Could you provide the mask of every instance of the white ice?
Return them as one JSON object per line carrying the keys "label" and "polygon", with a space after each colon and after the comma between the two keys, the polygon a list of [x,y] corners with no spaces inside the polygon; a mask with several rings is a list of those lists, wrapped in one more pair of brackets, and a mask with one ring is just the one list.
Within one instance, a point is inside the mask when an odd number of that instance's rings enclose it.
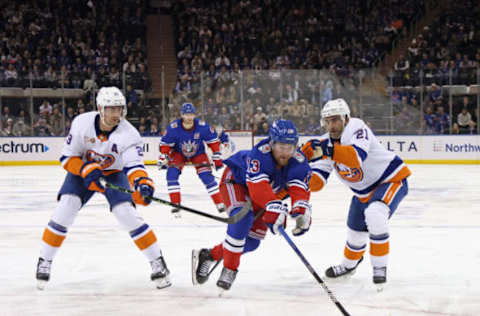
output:
{"label": "white ice", "polygon": [[[194,287],[191,282],[190,255],[193,248],[211,247],[222,241],[225,235],[226,225],[203,217],[183,212],[180,219],[173,218],[168,207],[158,204],[140,208],[140,212],[156,233],[171,272],[172,287],[158,291],[149,279],[150,267],[146,260],[133,244],[127,232],[121,230],[102,196],[96,195],[81,211],[54,261],[51,280],[43,292],[36,290],[35,272],[42,232],[56,205],[56,194],[66,173],[59,166],[30,166],[26,167],[0,167],[0,315],[190,315],[194,316],[231,315],[342,315],[282,236],[269,235],[257,251],[242,257],[238,275],[232,289],[223,297],[218,297],[216,282],[220,269],[215,270],[207,284]],[[371,267],[368,258],[360,265],[356,274],[349,280],[325,282],[350,315],[478,315],[480,310],[480,193],[479,165],[411,165],[410,192],[390,221],[391,248],[387,288],[378,294],[371,280]],[[305,236],[292,239],[322,278],[327,267],[340,261],[344,245],[346,216],[351,195],[333,176],[324,191],[312,195],[314,212],[312,228]],[[204,211],[217,212],[192,168],[187,168],[181,178],[184,205]],[[165,172],[149,166],[148,171],[157,184],[157,196],[166,198]],[[289,222],[288,232],[294,226]]]}

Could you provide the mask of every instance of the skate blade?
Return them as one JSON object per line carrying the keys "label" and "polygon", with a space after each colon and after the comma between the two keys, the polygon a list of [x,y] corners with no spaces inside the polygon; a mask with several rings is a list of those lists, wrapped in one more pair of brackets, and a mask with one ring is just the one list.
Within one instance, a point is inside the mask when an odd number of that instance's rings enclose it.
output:
{"label": "skate blade", "polygon": [[47,281],[43,280],[37,280],[37,289],[42,291],[44,290],[47,283]]}
{"label": "skate blade", "polygon": [[225,297],[227,292],[228,291],[222,288],[218,287],[217,286],[218,290],[218,297]]}
{"label": "skate blade", "polygon": [[199,256],[199,251],[195,250],[192,250],[192,258],[191,267],[192,279],[192,283],[194,286],[199,284],[198,283],[196,277],[196,269],[198,264]]}
{"label": "skate blade", "polygon": [[375,284],[376,288],[376,291],[379,292],[383,292],[384,288],[385,290],[385,285],[387,284],[383,283],[377,283],[379,284]]}
{"label": "skate blade", "polygon": [[172,285],[168,277],[167,275],[167,277],[154,280],[157,289],[161,289],[169,287]]}
{"label": "skate blade", "polygon": [[341,276],[335,277],[330,277],[324,274],[324,277],[330,281],[340,281],[349,280],[355,273],[355,271],[352,272]]}

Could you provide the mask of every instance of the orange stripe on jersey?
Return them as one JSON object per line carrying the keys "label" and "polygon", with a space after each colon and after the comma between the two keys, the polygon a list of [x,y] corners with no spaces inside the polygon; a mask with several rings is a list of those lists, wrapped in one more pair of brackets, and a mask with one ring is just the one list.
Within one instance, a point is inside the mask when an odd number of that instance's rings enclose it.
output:
{"label": "orange stripe on jersey", "polygon": [[148,177],[148,174],[143,169],[139,169],[134,171],[129,175],[128,174],[128,179],[132,187],[134,184],[135,179],[136,179],[140,177]]}
{"label": "orange stripe on jersey", "polygon": [[134,241],[137,246],[140,250],[143,250],[149,247],[157,241],[156,237],[152,230],[150,230],[150,231],[140,238]]}
{"label": "orange stripe on jersey", "polygon": [[346,246],[345,245],[344,251],[344,255],[347,259],[352,260],[359,260],[363,255],[365,251],[366,250],[358,251],[353,251]]}
{"label": "orange stripe on jersey", "polygon": [[309,185],[309,187],[312,192],[316,192],[321,190],[323,188],[324,184],[324,182],[321,177],[314,173],[313,172]]}
{"label": "orange stripe on jersey", "polygon": [[370,192],[368,196],[364,197],[358,197],[359,201],[362,203],[367,203],[373,195],[375,191],[374,189],[372,192]]}
{"label": "orange stripe on jersey", "polygon": [[384,243],[375,243],[371,242],[370,245],[370,254],[374,256],[384,256],[388,254],[389,252],[389,243],[388,241]]}
{"label": "orange stripe on jersey", "polygon": [[384,195],[383,199],[381,199],[385,202],[388,206],[393,199],[395,195],[398,191],[402,184],[401,182],[396,182],[391,184]]}
{"label": "orange stripe on jersey", "polygon": [[63,166],[65,170],[73,174],[78,176],[80,175],[80,171],[84,163],[82,159],[80,157],[74,156],[67,159],[69,160]]}
{"label": "orange stripe on jersey", "polygon": [[404,179],[411,175],[411,173],[410,169],[406,166],[404,166],[396,175],[387,181],[390,182],[400,182]]}
{"label": "orange stripe on jersey", "polygon": [[122,170],[104,170],[103,173],[105,176],[108,176],[112,174],[120,172]]}
{"label": "orange stripe on jersey", "polygon": [[64,240],[66,236],[58,235],[54,233],[47,228],[45,228],[42,238],[43,241],[49,245],[53,247],[60,247]]}
{"label": "orange stripe on jersey", "polygon": [[360,167],[360,163],[358,159],[357,153],[353,146],[347,145],[340,145],[337,143],[335,143],[334,148],[333,161],[340,163],[350,168],[358,168]]}
{"label": "orange stripe on jersey", "polygon": [[277,200],[278,199],[282,200],[288,195],[288,191],[284,189],[282,189],[282,190],[276,193]]}

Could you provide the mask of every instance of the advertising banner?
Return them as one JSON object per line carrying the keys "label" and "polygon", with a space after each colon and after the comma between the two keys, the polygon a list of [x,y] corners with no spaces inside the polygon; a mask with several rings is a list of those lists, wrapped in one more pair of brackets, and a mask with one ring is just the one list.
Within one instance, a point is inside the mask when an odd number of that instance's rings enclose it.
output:
{"label": "advertising banner", "polygon": [[[389,150],[397,154],[408,163],[426,163],[463,164],[480,164],[480,136],[474,135],[463,136],[451,135],[445,136],[441,135],[423,136],[377,136],[378,140]],[[60,137],[0,137],[0,165],[34,165],[59,164],[64,138]],[[144,159],[146,164],[155,164],[159,155],[159,147],[160,137],[144,137]],[[319,136],[302,136],[299,143],[303,143]],[[231,141],[240,143],[245,140],[232,137]],[[255,143],[264,138],[265,137],[255,137]]]}

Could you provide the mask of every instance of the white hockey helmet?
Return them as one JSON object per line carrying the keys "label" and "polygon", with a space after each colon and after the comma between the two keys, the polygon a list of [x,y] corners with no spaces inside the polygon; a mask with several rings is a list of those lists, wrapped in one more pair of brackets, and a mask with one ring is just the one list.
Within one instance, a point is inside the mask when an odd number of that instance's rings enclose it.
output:
{"label": "white hockey helmet", "polygon": [[324,106],[321,111],[321,125],[322,127],[326,125],[325,120],[325,118],[333,116],[340,115],[343,122],[345,122],[345,117],[346,115],[349,119],[350,117],[350,110],[348,105],[344,99],[341,98],[328,101]]}
{"label": "white hockey helmet", "polygon": [[96,99],[97,106],[99,107],[100,113],[102,120],[104,119],[104,108],[107,107],[118,106],[122,106],[123,108],[122,114],[121,118],[124,119],[126,117],[127,113],[126,100],[121,90],[116,87],[102,87],[98,92]]}

